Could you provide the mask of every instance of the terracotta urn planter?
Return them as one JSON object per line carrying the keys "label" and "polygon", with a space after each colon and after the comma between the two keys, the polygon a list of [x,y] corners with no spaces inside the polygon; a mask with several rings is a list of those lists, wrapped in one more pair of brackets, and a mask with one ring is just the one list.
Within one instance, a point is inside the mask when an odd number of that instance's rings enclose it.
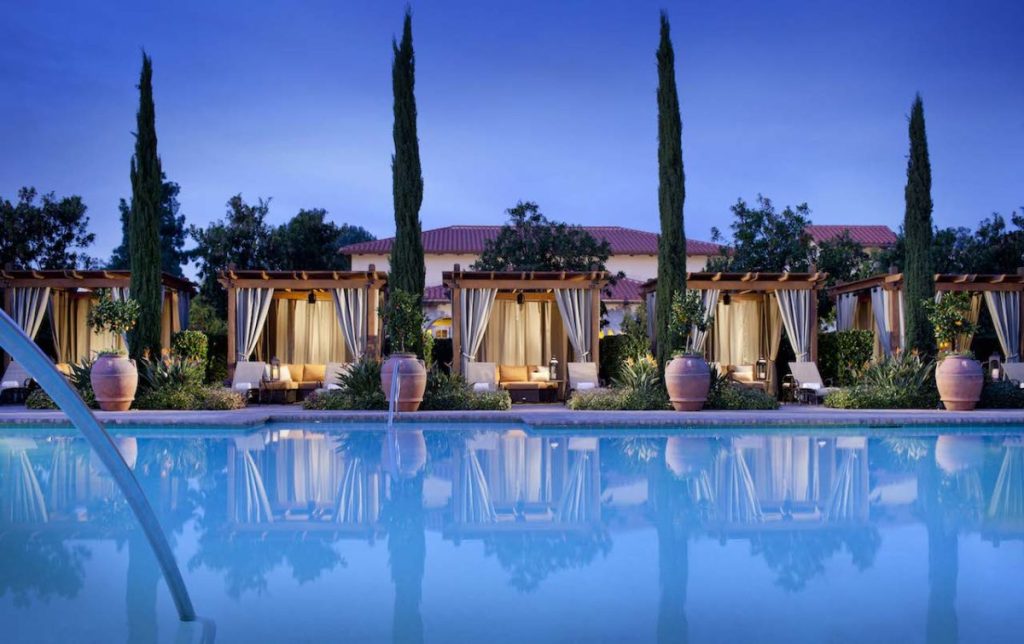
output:
{"label": "terracotta urn planter", "polygon": [[126,355],[108,354],[101,354],[92,366],[90,373],[90,379],[96,400],[102,410],[107,411],[127,411],[130,407],[137,389],[138,379],[138,372],[135,364]]}
{"label": "terracotta urn planter", "polygon": [[390,402],[393,373],[397,370],[399,375],[397,403],[396,410],[401,412],[416,411],[421,404],[426,386],[426,369],[422,361],[418,359],[416,355],[411,353],[393,353],[383,363],[381,371],[381,385],[386,399]]}
{"label": "terracotta urn planter", "polygon": [[701,357],[694,355],[683,355],[672,359],[665,367],[665,381],[670,400],[676,411],[697,411],[701,410],[707,397],[710,385],[710,375],[708,363]]}
{"label": "terracotta urn planter", "polygon": [[984,382],[984,377],[981,364],[972,358],[954,355],[945,358],[939,362],[935,372],[936,382],[940,398],[947,410],[966,411],[973,410],[980,397]]}

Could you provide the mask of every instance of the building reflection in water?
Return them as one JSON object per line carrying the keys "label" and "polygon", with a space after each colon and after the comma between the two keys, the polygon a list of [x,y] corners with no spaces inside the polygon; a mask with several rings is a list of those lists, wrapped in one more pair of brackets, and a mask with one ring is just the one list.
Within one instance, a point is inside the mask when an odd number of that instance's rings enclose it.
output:
{"label": "building reflection in water", "polygon": [[[373,542],[386,537],[395,596],[393,630],[396,641],[420,641],[424,633],[420,606],[428,530],[453,543],[478,539],[508,574],[508,584],[521,591],[533,590],[558,571],[585,566],[609,552],[615,530],[649,525],[657,531],[660,594],[657,633],[660,641],[687,641],[686,606],[691,539],[746,540],[775,574],[778,586],[799,592],[811,578],[824,574],[824,561],[845,551],[859,569],[871,566],[880,544],[879,523],[919,522],[928,530],[928,641],[955,641],[959,534],[974,530],[993,543],[1024,535],[1024,441],[1017,438],[942,435],[936,438],[870,439],[861,436],[611,437],[552,432],[532,433],[520,429],[424,431],[402,426],[391,435],[372,431],[333,433],[295,429],[278,429],[200,440],[123,438],[118,441],[172,537],[193,520],[199,532],[198,550],[188,565],[222,571],[229,596],[266,590],[269,570],[286,563],[301,583],[344,564],[334,545],[345,538]],[[88,546],[67,547],[61,538],[128,540],[129,614],[151,616],[130,625],[135,640],[152,640],[158,572],[132,535],[132,522],[116,490],[83,441],[66,435],[47,438],[8,437],[0,440],[0,551],[39,569],[29,573],[0,569],[0,587],[28,597],[73,596],[80,590]]]}

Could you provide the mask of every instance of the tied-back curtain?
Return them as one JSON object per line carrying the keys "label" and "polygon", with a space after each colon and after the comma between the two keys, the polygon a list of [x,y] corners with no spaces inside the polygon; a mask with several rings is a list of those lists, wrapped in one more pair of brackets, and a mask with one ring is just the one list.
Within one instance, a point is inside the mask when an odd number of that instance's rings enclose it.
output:
{"label": "tied-back curtain", "polygon": [[255,350],[267,319],[274,292],[274,288],[237,288],[235,292],[236,316],[236,328],[235,349],[237,362],[247,361]]}
{"label": "tied-back curtain", "polygon": [[575,353],[576,362],[586,362],[591,361],[590,351],[592,338],[591,320],[592,298],[592,291],[588,289],[555,289],[555,298],[569,339]]}
{"label": "tied-back curtain", "polygon": [[762,308],[764,312],[765,332],[765,344],[767,351],[766,388],[768,393],[774,396],[778,391],[778,382],[776,364],[781,344],[782,329],[783,325],[779,307],[773,306],[771,300],[774,296],[766,293]]}
{"label": "tied-back curtain", "polygon": [[846,331],[854,329],[857,298],[856,293],[848,293],[837,296],[836,304],[836,331]]}
{"label": "tied-back curtain", "polygon": [[10,314],[20,327],[30,338],[34,339],[41,323],[49,302],[50,288],[46,287],[11,287],[13,310]]}
{"label": "tied-back curtain", "polygon": [[332,292],[337,318],[352,362],[358,361],[366,351],[367,337],[366,321],[367,293],[366,288],[335,288]]}
{"label": "tied-back curtain", "polygon": [[905,319],[904,294],[902,290],[892,292],[892,297],[896,298],[896,303],[898,307],[897,315],[898,317],[898,329],[899,333],[898,338],[898,346],[901,351],[906,347],[905,336],[906,338]]}
{"label": "tied-back curtain", "polygon": [[708,289],[701,291],[701,299],[705,308],[704,321],[707,326],[703,331],[699,330],[697,325],[692,325],[690,332],[690,341],[692,350],[697,353],[703,353],[707,340],[710,329],[709,322],[713,316],[716,309],[720,293],[720,289]]}
{"label": "tied-back curtain", "polygon": [[177,313],[180,331],[188,330],[190,319],[191,294],[186,291],[178,291],[178,308]]}
{"label": "tied-back curtain", "polygon": [[1007,362],[1020,362],[1020,333],[1021,329],[1020,304],[1020,291],[986,291],[984,295],[996,332],[999,341]]}
{"label": "tied-back curtain", "polygon": [[815,304],[814,291],[809,290],[779,290],[776,294],[783,323],[794,351],[797,362],[808,362],[810,358],[810,352],[811,338],[814,331],[811,327],[812,311],[811,307]]}
{"label": "tied-back curtain", "polygon": [[890,319],[887,313],[888,308],[886,305],[887,298],[884,289],[873,288],[871,292],[872,311],[875,322],[879,343],[883,353],[886,357],[890,357],[892,354]]}
{"label": "tied-back curtain", "polygon": [[468,363],[474,360],[485,334],[497,293],[497,289],[489,288],[465,289],[462,294],[460,307],[461,311],[460,329],[456,331],[460,333],[462,347],[462,369],[464,374],[468,367]]}

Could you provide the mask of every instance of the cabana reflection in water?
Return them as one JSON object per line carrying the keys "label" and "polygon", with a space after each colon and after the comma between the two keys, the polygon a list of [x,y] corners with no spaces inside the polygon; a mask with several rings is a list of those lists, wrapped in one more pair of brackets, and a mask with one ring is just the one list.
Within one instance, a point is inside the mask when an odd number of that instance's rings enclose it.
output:
{"label": "cabana reflection in water", "polygon": [[[1018,640],[1024,621],[1018,576],[1024,552],[1024,446],[1019,433],[874,436],[796,433],[703,436],[595,430],[535,432],[516,427],[446,428],[398,426],[393,436],[370,427],[345,431],[274,427],[244,434],[156,431],[119,435],[117,443],[145,489],[187,571],[187,581],[216,623],[219,641],[322,640],[342,632],[359,641],[563,641],[567,639],[652,641],[789,640],[1011,641]],[[83,441],[64,431],[46,434],[1,430],[0,448],[0,614],[13,641],[59,641],[74,633],[86,639],[156,641],[175,624],[173,609],[117,491]],[[833,611],[856,596],[859,611]]]}

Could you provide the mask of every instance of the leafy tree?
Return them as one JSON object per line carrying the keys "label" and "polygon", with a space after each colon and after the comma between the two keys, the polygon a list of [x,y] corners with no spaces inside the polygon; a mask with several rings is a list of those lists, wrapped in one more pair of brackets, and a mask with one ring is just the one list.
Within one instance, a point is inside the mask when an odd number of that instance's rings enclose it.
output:
{"label": "leafy tree", "polygon": [[415,73],[415,59],[412,40],[411,11],[406,9],[401,44],[393,41],[393,61],[392,72],[394,103],[394,116],[393,135],[395,151],[392,157],[393,195],[396,232],[390,260],[390,286],[413,294],[420,299],[425,287],[425,264],[419,213],[423,198],[423,187],[417,131],[417,113],[414,93]]}
{"label": "leafy tree", "polygon": [[658,191],[660,220],[658,275],[655,309],[657,336],[663,340],[656,346],[659,365],[663,368],[677,348],[668,332],[671,306],[674,297],[686,290],[686,246],[684,226],[685,179],[681,143],[681,118],[675,78],[674,53],[667,14],[663,11],[660,16],[660,43],[656,54],[658,74],[657,102],[658,106],[658,151],[659,185]]}
{"label": "leafy tree", "polygon": [[0,267],[10,265],[15,268],[62,269],[94,267],[95,261],[83,251],[95,240],[95,234],[88,232],[89,217],[85,214],[87,209],[79,196],[56,198],[53,192],[44,194],[37,203],[37,192],[35,188],[24,187],[19,190],[16,204],[0,197]]}
{"label": "leafy tree", "polygon": [[132,298],[140,304],[139,320],[133,332],[129,334],[130,353],[135,359],[143,357],[147,351],[154,356],[160,356],[162,312],[160,225],[163,196],[163,175],[157,149],[157,138],[155,124],[155,109],[152,93],[152,60],[144,53],[139,85],[140,98],[137,120],[135,153],[131,163],[132,202],[129,223],[129,253],[131,273],[130,289]]}
{"label": "leafy tree", "polygon": [[[976,231],[966,227],[934,228],[930,255],[936,273],[1000,273],[1011,272],[1024,263],[1024,217],[1013,212],[1008,220],[998,213],[981,220]],[[906,251],[905,237],[901,228],[896,244],[879,255],[877,262],[878,272],[886,272],[891,265],[901,271],[905,265]]]}
{"label": "leafy tree", "polygon": [[935,347],[934,336],[923,307],[925,301],[931,301],[934,295],[934,266],[931,255],[933,236],[932,220],[931,177],[922,98],[917,95],[913,104],[909,124],[910,151],[908,160],[905,199],[906,206],[903,229],[905,237],[904,291],[905,295],[905,336],[906,348],[928,356],[934,354]]}
{"label": "leafy tree", "polygon": [[226,218],[210,223],[205,229],[192,225],[188,230],[197,246],[189,252],[189,258],[198,262],[198,274],[200,281],[200,293],[215,309],[220,317],[225,317],[227,308],[225,293],[217,281],[218,273],[233,265],[240,269],[270,268],[271,264],[270,241],[272,232],[266,221],[270,202],[261,198],[256,204],[247,204],[239,193],[227,202]]}
{"label": "leafy tree", "polygon": [[362,227],[345,224],[339,226],[325,219],[327,211],[323,209],[302,209],[290,221],[272,230],[270,238],[270,268],[283,270],[321,269],[326,270],[349,270],[351,264],[349,256],[338,253],[340,248],[349,244],[357,243],[375,239],[372,235]]}
{"label": "leafy tree", "polygon": [[[805,202],[793,208],[788,205],[781,213],[777,212],[771,200],[759,194],[756,207],[751,207],[741,198],[731,208],[735,219],[731,225],[732,235],[731,247],[722,246],[720,255],[710,258],[708,262],[708,270],[719,271],[763,271],[767,272],[808,271],[812,257],[811,240],[805,228],[810,224],[810,209]],[[712,241],[725,244],[724,236],[717,227],[712,227]]]}
{"label": "leafy tree", "polygon": [[599,240],[581,227],[548,220],[540,211],[537,203],[519,201],[515,207],[506,210],[510,220],[502,227],[496,239],[486,241],[483,253],[473,266],[474,270],[497,271],[595,271],[605,270],[605,264],[611,253],[611,247],[607,240]]}
{"label": "leafy tree", "polygon": [[[159,228],[161,259],[161,270],[179,277],[183,276],[182,266],[188,261],[184,248],[186,237],[185,215],[179,213],[180,205],[178,199],[180,187],[176,182],[166,181],[165,175],[162,187],[162,197],[160,205],[160,221]],[[119,209],[122,228],[122,243],[115,248],[107,264],[110,269],[130,269],[129,250],[129,232],[128,227],[131,210],[129,202],[122,198],[119,203]]]}
{"label": "leafy tree", "polygon": [[[828,274],[826,285],[830,287],[837,284],[868,276],[874,272],[871,259],[861,244],[852,239],[848,230],[844,230],[840,236],[820,243],[815,250],[815,261],[817,269]],[[833,305],[825,289],[818,292],[818,303],[819,317],[824,318],[831,312]]]}

